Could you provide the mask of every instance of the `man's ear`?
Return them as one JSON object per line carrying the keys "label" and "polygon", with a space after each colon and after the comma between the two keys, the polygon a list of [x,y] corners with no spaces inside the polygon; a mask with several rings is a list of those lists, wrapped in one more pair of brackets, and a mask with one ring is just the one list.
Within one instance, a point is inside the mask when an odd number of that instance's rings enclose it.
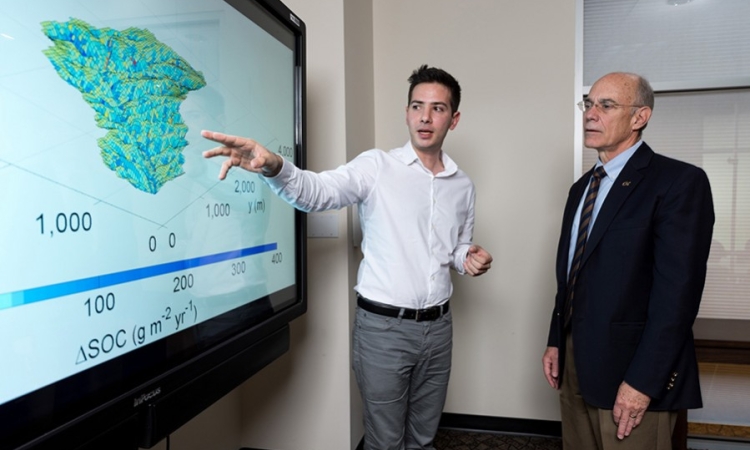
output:
{"label": "man's ear", "polygon": [[650,118],[652,112],[651,108],[647,107],[640,107],[633,116],[633,124],[632,126],[634,131],[639,131],[643,129],[647,124]]}
{"label": "man's ear", "polygon": [[451,125],[449,129],[450,130],[454,130],[457,125],[459,121],[460,117],[460,111],[455,111],[457,112],[453,113],[453,116],[451,120]]}

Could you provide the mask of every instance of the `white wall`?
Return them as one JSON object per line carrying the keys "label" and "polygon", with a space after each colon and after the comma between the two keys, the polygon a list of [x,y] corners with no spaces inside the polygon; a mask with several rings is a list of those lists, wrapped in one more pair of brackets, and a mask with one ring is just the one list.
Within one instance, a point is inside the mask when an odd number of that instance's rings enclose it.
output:
{"label": "white wall", "polygon": [[[558,420],[557,394],[546,386],[540,369],[554,293],[554,256],[563,204],[573,176],[575,13],[575,0],[471,0],[284,0],[306,22],[308,33],[308,166],[315,171],[335,167],[373,144],[386,149],[403,144],[408,138],[404,117],[409,73],[422,63],[445,68],[463,84],[462,117],[457,129],[449,134],[445,148],[474,181],[478,191],[475,240],[496,256],[491,273],[479,278],[457,277],[453,304],[455,323],[454,367],[446,412],[502,417]],[[173,435],[172,448],[232,450],[243,446],[281,450],[343,450],[353,448],[362,436],[358,394],[350,379],[351,278],[357,258],[349,243],[346,212],[339,212],[340,238],[309,240],[309,312],[292,323],[292,350]],[[368,38],[367,9],[372,8],[372,38]],[[372,78],[368,77],[367,59],[371,55]]]}
{"label": "white wall", "polygon": [[[344,8],[346,91],[346,146],[347,160],[354,158],[360,151],[375,147],[374,128],[374,77],[372,0],[357,0],[344,2]],[[351,333],[356,303],[353,288],[356,283],[358,269],[362,256],[359,246],[361,234],[356,208],[351,207],[348,212],[348,230],[350,230],[349,263],[349,328]],[[350,432],[351,448],[355,448],[363,436],[362,403],[353,372],[350,369]]]}

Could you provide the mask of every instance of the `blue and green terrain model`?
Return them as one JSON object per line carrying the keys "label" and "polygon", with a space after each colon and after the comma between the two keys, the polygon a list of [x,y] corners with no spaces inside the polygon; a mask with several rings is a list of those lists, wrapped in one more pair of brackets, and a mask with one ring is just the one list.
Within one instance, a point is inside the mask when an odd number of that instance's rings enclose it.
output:
{"label": "blue and green terrain model", "polygon": [[46,21],[41,23],[44,34],[55,44],[42,52],[48,57],[61,78],[81,92],[84,99],[95,111],[95,120],[98,126],[109,131],[98,142],[103,160],[107,166],[138,189],[154,194],[167,182],[183,174],[184,157],[182,152],[188,143],[185,138],[188,129],[179,112],[180,105],[190,91],[202,88],[207,84],[202,73],[192,68],[189,63],[168,46],[160,42],[150,31],[131,27],[122,31],[106,28],[98,29],[81,20],[73,18],[67,22]]}

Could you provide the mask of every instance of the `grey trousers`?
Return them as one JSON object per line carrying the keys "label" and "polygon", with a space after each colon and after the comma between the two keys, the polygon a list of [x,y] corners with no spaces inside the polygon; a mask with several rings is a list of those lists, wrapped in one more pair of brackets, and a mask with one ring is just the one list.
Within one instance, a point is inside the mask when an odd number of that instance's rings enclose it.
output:
{"label": "grey trousers", "polygon": [[357,308],[352,337],[352,365],[363,401],[365,434],[364,450],[393,450],[416,449],[434,450],[433,442],[445,402],[451,367],[452,345],[452,317],[450,311],[435,321],[418,322],[411,320],[381,316]]}

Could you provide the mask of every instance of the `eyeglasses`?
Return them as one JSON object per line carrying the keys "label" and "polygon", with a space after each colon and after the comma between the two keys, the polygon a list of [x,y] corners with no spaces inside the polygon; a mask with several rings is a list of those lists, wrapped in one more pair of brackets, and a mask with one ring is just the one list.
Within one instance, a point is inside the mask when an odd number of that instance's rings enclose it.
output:
{"label": "eyeglasses", "polygon": [[610,112],[617,108],[624,107],[634,107],[638,108],[643,107],[646,105],[624,104],[619,104],[615,102],[606,100],[604,101],[595,103],[587,100],[577,103],[578,108],[583,112],[587,112],[595,107],[601,112],[606,113]]}

